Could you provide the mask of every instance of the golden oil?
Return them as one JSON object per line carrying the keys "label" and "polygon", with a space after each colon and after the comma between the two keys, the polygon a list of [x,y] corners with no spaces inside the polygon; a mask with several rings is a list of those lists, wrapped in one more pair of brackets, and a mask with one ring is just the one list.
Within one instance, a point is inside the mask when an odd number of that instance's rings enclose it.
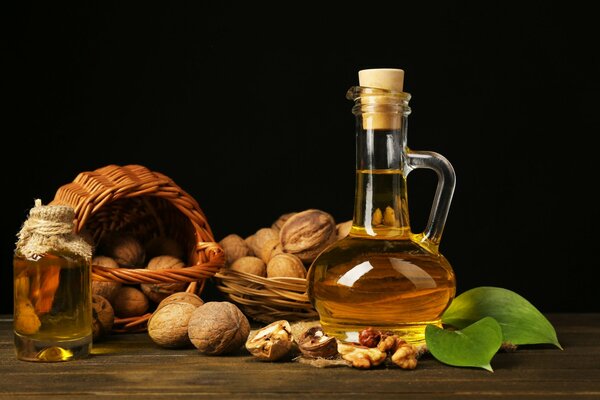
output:
{"label": "golden oil", "polygon": [[90,352],[92,341],[91,278],[91,265],[86,258],[67,253],[37,255],[28,259],[17,252],[14,258],[14,329],[16,352],[19,359],[30,361],[66,361],[72,359],[86,357]]}

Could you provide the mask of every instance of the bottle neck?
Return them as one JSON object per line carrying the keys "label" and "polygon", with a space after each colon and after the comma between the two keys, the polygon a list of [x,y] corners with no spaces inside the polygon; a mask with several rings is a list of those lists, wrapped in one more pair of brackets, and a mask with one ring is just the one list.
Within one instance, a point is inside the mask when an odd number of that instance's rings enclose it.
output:
{"label": "bottle neck", "polygon": [[407,123],[407,116],[401,113],[391,114],[381,113],[375,115],[359,112],[356,116],[356,188],[352,235],[382,239],[389,238],[399,239],[407,237],[411,234],[407,201],[405,158]]}

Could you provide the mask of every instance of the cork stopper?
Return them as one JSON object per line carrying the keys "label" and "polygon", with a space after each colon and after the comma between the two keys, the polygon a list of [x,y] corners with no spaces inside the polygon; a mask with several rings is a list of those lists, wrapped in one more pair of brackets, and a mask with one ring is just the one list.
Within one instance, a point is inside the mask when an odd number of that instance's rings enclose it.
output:
{"label": "cork stopper", "polygon": [[382,69],[368,69],[359,71],[359,86],[364,87],[376,88],[398,92],[403,92],[404,73],[403,69],[380,68]]}
{"label": "cork stopper", "polygon": [[[362,105],[377,106],[372,111],[362,112],[363,124],[363,128],[369,130],[396,130],[401,128],[402,124],[402,114],[390,112],[384,105],[389,104],[389,100],[384,100],[381,95],[368,95],[360,97]],[[359,86],[363,87],[381,89],[393,92],[403,92],[404,72],[402,69],[381,68],[383,69],[368,69],[359,71]]]}

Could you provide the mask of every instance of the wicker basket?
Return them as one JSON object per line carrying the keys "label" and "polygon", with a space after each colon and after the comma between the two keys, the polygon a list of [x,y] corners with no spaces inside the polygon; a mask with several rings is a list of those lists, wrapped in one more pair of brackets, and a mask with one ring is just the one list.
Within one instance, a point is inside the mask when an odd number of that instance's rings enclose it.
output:
{"label": "wicker basket", "polygon": [[307,280],[300,278],[265,278],[255,275],[232,270],[228,268],[222,268],[215,276],[218,281],[218,289],[225,293],[231,300],[239,305],[245,314],[258,321],[269,323],[277,320],[284,319],[291,321],[314,319],[319,317],[307,297]]}
{"label": "wicker basket", "polygon": [[[114,281],[126,284],[183,282],[190,282],[186,291],[198,293],[202,291],[206,279],[211,277],[224,265],[224,256],[222,248],[214,241],[213,235],[204,214],[196,201],[166,176],[138,165],[119,166],[111,165],[90,172],[81,172],[73,182],[59,188],[52,203],[72,206],[75,210],[76,219],[75,223],[77,232],[85,232],[93,237],[94,243],[98,244],[105,234],[119,231],[131,233],[141,240],[146,241],[157,236],[169,236],[183,245],[187,253],[187,268],[163,270],[131,269],[124,268],[112,269],[94,265],[92,269],[92,279],[100,281]],[[115,320],[114,332],[132,332],[145,330],[147,321],[151,315],[149,313],[142,316]]]}

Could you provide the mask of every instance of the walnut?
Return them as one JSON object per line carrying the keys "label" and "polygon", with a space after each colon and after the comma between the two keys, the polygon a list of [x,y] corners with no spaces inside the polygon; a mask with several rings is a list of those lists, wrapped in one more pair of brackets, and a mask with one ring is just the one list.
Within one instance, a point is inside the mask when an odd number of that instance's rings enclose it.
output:
{"label": "walnut", "polygon": [[383,219],[383,223],[388,226],[395,226],[396,224],[396,219],[395,212],[393,208],[389,206],[388,205],[385,209]]}
{"label": "walnut", "polygon": [[276,253],[281,252],[281,247],[280,242],[278,237],[274,239],[270,239],[263,243],[261,248],[260,248],[258,256],[264,261],[262,262],[268,263]]}
{"label": "walnut", "polygon": [[373,226],[377,226],[382,224],[383,219],[383,215],[380,208],[377,208],[373,213],[371,223]]}
{"label": "walnut", "polygon": [[381,339],[381,332],[371,327],[364,329],[359,333],[359,343],[364,346],[372,348],[377,347]]}
{"label": "walnut", "polygon": [[188,335],[188,324],[193,313],[198,307],[192,304],[184,302],[172,302],[157,309],[153,314],[148,323],[148,334],[153,341],[160,346],[168,348],[176,348],[188,346],[190,342]]}
{"label": "walnut", "polygon": [[246,340],[250,330],[250,326],[247,319],[237,306],[228,302],[209,302],[197,308],[193,313],[188,324],[188,334],[191,341],[200,352],[210,355],[216,355],[234,352],[240,348]]}
{"label": "walnut", "polygon": [[237,260],[232,264],[230,268],[235,271],[243,272],[256,275],[263,277],[266,277],[266,266],[264,262],[260,259],[256,257],[249,257],[243,257]]}
{"label": "walnut", "polygon": [[417,365],[417,349],[412,345],[401,339],[396,335],[383,335],[378,345],[378,349],[391,355],[391,360],[402,369],[414,369]]}
{"label": "walnut", "polygon": [[255,256],[261,257],[262,250],[266,243],[270,241],[272,242],[279,239],[279,236],[277,231],[271,228],[262,228],[257,231],[253,236],[254,236],[251,241],[250,246]]}
{"label": "walnut", "polygon": [[338,351],[345,360],[352,362],[352,367],[363,369],[368,369],[373,366],[377,366],[384,362],[387,356],[388,355],[377,348],[370,348],[353,344],[338,342]]}
{"label": "walnut", "polygon": [[348,236],[352,227],[354,221],[350,220],[345,222],[337,224],[336,228],[337,236],[337,240],[340,240]]}
{"label": "walnut", "polygon": [[116,315],[120,317],[125,318],[143,315],[149,309],[149,303],[148,299],[143,292],[133,287],[128,286],[124,286],[116,294],[113,306]]}
{"label": "walnut", "polygon": [[[92,294],[101,296],[105,298],[110,302],[113,302],[116,295],[118,291],[122,286],[120,282],[110,281],[92,281]],[[95,265],[107,268],[117,268],[119,267],[115,260],[109,257],[101,256],[97,256],[92,259],[92,265]]]}
{"label": "walnut", "polygon": [[248,256],[256,256],[253,251],[252,248],[255,237],[255,235],[251,235],[247,237],[244,240],[249,249],[249,252]]}
{"label": "walnut", "polygon": [[107,298],[97,295],[92,295],[92,322],[93,340],[97,340],[110,333],[114,323],[114,310]]}
{"label": "walnut", "polygon": [[292,213],[287,213],[282,215],[272,224],[271,228],[277,231],[280,231],[282,226],[284,225],[287,220],[296,214],[298,213],[296,212],[290,212]]}
{"label": "walnut", "polygon": [[143,247],[135,237],[127,234],[112,234],[103,239],[103,241],[101,245],[102,253],[114,259],[121,267],[130,268],[141,268],[143,265],[145,256]]}
{"label": "walnut", "polygon": [[32,335],[38,332],[41,326],[41,322],[32,304],[28,298],[19,297],[16,301],[14,312],[14,328],[16,332],[26,335]]}
{"label": "walnut", "polygon": [[246,343],[246,349],[254,356],[262,360],[269,361],[275,361],[281,359],[291,353],[294,343],[289,322],[284,320],[280,320],[272,323],[263,328],[258,330],[255,335],[249,338]]}
{"label": "walnut", "polygon": [[157,311],[163,307],[169,304],[174,303],[186,303],[194,305],[196,308],[204,304],[200,297],[195,294],[187,292],[177,292],[167,297],[160,302],[156,310]]}
{"label": "walnut", "polygon": [[282,227],[279,233],[280,239],[284,252],[294,254],[300,258],[303,262],[310,262],[323,250],[336,239],[336,225],[331,215],[319,210],[308,210],[296,214],[288,219]]}
{"label": "walnut", "polygon": [[[141,288],[144,294],[154,302],[158,303],[171,294],[185,290],[187,283],[185,282],[174,282],[172,283],[163,283],[141,284]],[[150,260],[147,269],[152,270],[161,270],[179,268],[184,268],[185,264],[181,260],[171,256],[159,256]]]}
{"label": "walnut", "polygon": [[226,257],[226,261],[227,265],[231,265],[233,262],[242,257],[249,256],[250,254],[250,249],[248,245],[244,239],[239,236],[235,234],[230,234],[221,240],[219,243],[223,249]]}
{"label": "walnut", "polygon": [[306,270],[301,260],[293,254],[287,254],[280,254],[272,258],[267,265],[267,277],[270,278],[281,277],[304,278],[306,277]]}
{"label": "walnut", "polygon": [[310,358],[332,358],[338,354],[337,346],[337,342],[334,337],[330,337],[325,334],[320,326],[315,326],[305,331],[297,340],[299,348],[303,355]]}
{"label": "walnut", "polygon": [[163,236],[159,236],[150,240],[145,246],[146,255],[148,259],[163,255],[167,255],[183,260],[185,257],[184,249],[180,243],[174,239],[167,237]]}

